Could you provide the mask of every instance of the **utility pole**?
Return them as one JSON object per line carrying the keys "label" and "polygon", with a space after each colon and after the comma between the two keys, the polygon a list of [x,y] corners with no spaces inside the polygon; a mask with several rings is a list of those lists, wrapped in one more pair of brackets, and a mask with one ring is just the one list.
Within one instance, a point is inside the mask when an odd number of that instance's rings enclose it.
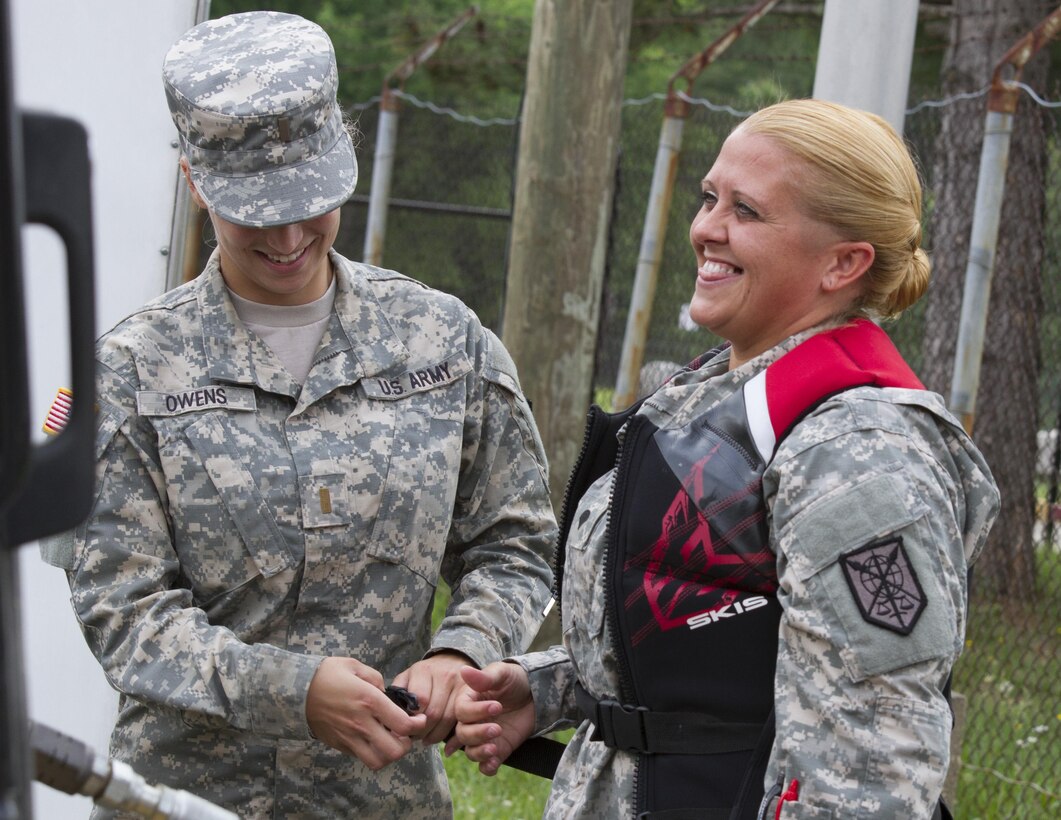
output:
{"label": "utility pole", "polygon": [[813,96],[876,113],[888,121],[900,134],[903,130],[918,12],[919,0],[826,0],[821,33]]}
{"label": "utility pole", "polygon": [[531,403],[550,462],[550,489],[558,511],[566,481],[575,460],[592,391],[593,364],[620,135],[621,105],[632,13],[632,0],[536,0],[521,124],[502,337],[518,365],[522,386]]}

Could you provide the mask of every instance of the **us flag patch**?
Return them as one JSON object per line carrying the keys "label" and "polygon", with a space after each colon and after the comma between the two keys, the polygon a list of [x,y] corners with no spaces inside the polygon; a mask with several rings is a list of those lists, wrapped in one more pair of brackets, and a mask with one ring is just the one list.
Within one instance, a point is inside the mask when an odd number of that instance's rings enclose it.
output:
{"label": "us flag patch", "polygon": [[41,429],[48,435],[58,435],[65,427],[68,422],[72,408],[72,391],[66,388],[60,387],[50,407],[45,421]]}
{"label": "us flag patch", "polygon": [[893,539],[864,546],[841,556],[840,563],[845,578],[864,620],[902,635],[910,634],[926,605],[925,595],[904,548],[901,536]]}

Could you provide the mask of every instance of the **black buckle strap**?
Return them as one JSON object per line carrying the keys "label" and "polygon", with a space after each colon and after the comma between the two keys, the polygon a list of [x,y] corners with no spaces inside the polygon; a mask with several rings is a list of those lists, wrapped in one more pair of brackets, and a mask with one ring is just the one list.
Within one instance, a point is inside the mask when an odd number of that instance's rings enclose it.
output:
{"label": "black buckle strap", "polygon": [[638,753],[713,754],[752,750],[756,747],[762,728],[762,724],[725,722],[705,713],[693,712],[664,712],[652,711],[642,706],[626,705],[612,699],[597,700],[577,681],[575,687],[576,703],[583,717],[591,721],[596,728],[592,738],[612,748]]}
{"label": "black buckle strap", "polygon": [[609,747],[623,750],[644,752],[649,748],[645,728],[645,716],[648,712],[647,707],[626,706],[614,700],[602,700],[596,702],[596,713],[594,723],[598,730],[595,736],[604,742]]}
{"label": "black buckle strap", "polygon": [[646,751],[647,741],[644,725],[644,715],[648,710],[643,707],[625,707],[617,701],[608,699],[598,701],[576,680],[575,687],[576,704],[585,719],[589,719],[595,728],[592,740],[602,741],[609,747],[632,751]]}

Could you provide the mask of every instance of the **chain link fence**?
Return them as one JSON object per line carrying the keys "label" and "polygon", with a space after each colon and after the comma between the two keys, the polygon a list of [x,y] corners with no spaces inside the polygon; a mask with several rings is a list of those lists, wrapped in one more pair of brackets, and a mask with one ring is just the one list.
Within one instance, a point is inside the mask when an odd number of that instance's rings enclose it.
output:
{"label": "chain link fence", "polygon": [[[1054,105],[1028,94],[1019,104],[1041,106],[1048,148],[1045,176],[1022,184],[1043,186],[1046,228],[1041,269],[1041,305],[1032,305],[1039,326],[1040,368],[1035,436],[1039,446],[1034,486],[1027,489],[1036,513],[1034,536],[1035,588],[1029,600],[999,598],[974,588],[966,649],[955,672],[956,711],[959,715],[960,760],[953,767],[948,790],[956,794],[957,818],[1032,818],[1061,816],[1061,511],[1059,497],[1061,402],[1061,197],[1061,111]],[[442,110],[404,94],[382,264],[458,295],[477,311],[485,324],[500,332],[518,125],[514,120],[483,121]],[[718,341],[705,331],[689,325],[682,312],[692,293],[696,265],[687,239],[689,223],[699,206],[700,181],[729,131],[746,113],[697,99],[687,120],[644,361],[684,363]],[[617,190],[602,306],[595,378],[596,395],[605,397],[615,384],[663,109],[662,96],[625,103]],[[370,103],[353,111],[362,132],[360,194],[345,207],[338,249],[352,258],[361,259],[378,106]],[[928,100],[910,109],[904,131],[926,175],[926,208],[930,214],[933,202],[932,158],[943,108],[956,102]],[[916,371],[922,366],[925,311],[922,303],[887,328]],[[975,198],[976,178],[967,180],[969,203]]]}
{"label": "chain link fence", "polygon": [[[497,331],[501,323],[518,129],[515,119],[480,120],[421,102],[414,97],[402,95],[384,244],[381,264],[458,296],[475,311],[485,325]],[[379,108],[376,102],[350,111],[360,133],[358,191],[344,207],[336,248],[352,259],[362,259]]]}

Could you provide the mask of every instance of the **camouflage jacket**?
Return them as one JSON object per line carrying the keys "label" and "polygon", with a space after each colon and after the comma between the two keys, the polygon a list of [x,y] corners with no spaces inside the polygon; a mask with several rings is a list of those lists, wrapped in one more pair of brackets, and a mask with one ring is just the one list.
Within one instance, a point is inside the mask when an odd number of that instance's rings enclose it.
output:
{"label": "camouflage jacket", "polygon": [[[778,642],[761,650],[778,653],[774,688],[777,729],[764,787],[799,780],[799,801],[783,804],[782,820],[835,817],[930,818],[947,770],[951,716],[942,688],[964,642],[967,567],[980,551],[998,510],[999,495],[985,462],[937,395],[923,390],[855,388],[826,400],[785,437],[763,476],[770,546],[776,557],[782,615]],[[564,646],[516,658],[530,674],[538,732],[578,725],[557,772],[545,814],[550,817],[633,817],[636,756],[592,741],[592,725],[582,721],[572,694],[576,677],[596,698],[618,698],[619,673],[601,569],[614,474],[612,470],[596,481],[583,496],[573,516],[566,547],[562,608]],[[867,619],[852,584],[845,577],[844,561],[869,545],[898,536],[919,580],[926,605],[910,634],[904,636]],[[815,330],[798,335],[729,373],[725,351],[697,371],[683,372],[649,398],[639,411],[659,427],[682,426],[711,408]],[[693,632],[710,654],[710,628]]]}
{"label": "camouflage jacket", "polygon": [[[121,702],[110,751],[151,781],[186,789],[251,818],[440,817],[452,811],[438,749],[420,747],[377,774],[311,738],[305,715],[306,691],[321,659],[330,655],[355,657],[390,678],[430,652],[452,647],[481,664],[524,650],[535,633],[550,589],[549,553],[555,537],[543,449],[509,354],[462,303],[396,273],[350,262],[332,253],[338,283],[333,314],[304,385],[297,385],[270,350],[238,321],[214,257],[201,277],[158,298],[103,335],[98,345],[97,497],[91,515],[72,537],[45,545],[45,558],[67,570],[76,617]],[[432,601],[440,577],[454,590],[446,618],[431,636]]]}

